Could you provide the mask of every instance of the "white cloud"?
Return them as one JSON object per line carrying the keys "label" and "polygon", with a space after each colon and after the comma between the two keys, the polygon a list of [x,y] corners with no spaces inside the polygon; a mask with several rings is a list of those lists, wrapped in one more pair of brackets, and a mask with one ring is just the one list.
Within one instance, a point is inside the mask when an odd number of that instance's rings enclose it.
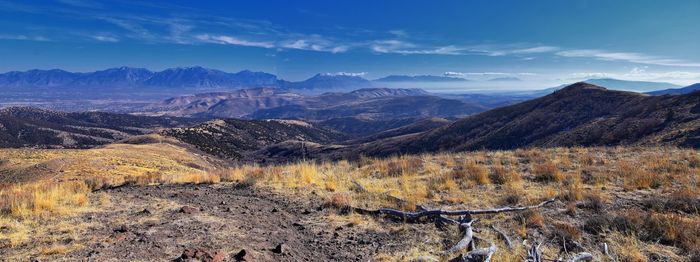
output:
{"label": "white cloud", "polygon": [[517,49],[510,51],[510,53],[517,54],[530,54],[543,53],[547,53],[554,52],[560,50],[560,48],[552,46],[539,46],[535,47],[521,49]]}
{"label": "white cloud", "polygon": [[337,72],[333,73],[326,73],[322,75],[337,76],[346,76],[361,77],[367,74],[367,72]]}
{"label": "white cloud", "polygon": [[394,54],[413,55],[411,54],[430,55],[461,55],[463,49],[452,45],[435,47],[423,47],[410,42],[399,40],[378,40],[369,45],[370,50],[376,53]]}
{"label": "white cloud", "polygon": [[606,61],[621,61],[642,64],[669,66],[690,67],[700,67],[700,63],[695,63],[682,60],[653,56],[639,53],[627,52],[612,52],[603,50],[589,49],[575,49],[573,50],[567,50],[556,52],[556,55],[564,57],[589,58]]}
{"label": "white cloud", "polygon": [[106,35],[95,35],[91,37],[97,41],[106,42],[119,42],[119,39],[115,37]]}
{"label": "white cloud", "polygon": [[278,44],[278,48],[289,49],[307,50],[321,52],[342,53],[348,51],[350,47],[346,45],[337,44],[329,40],[327,40],[317,35],[314,35],[307,39],[285,40]]}
{"label": "white cloud", "polygon": [[578,72],[570,74],[571,79],[580,80],[595,78],[612,78],[626,80],[649,81],[666,81],[688,83],[694,82],[700,80],[700,72],[676,71],[649,71],[648,67],[634,67],[628,72]]}
{"label": "white cloud", "polygon": [[199,40],[208,43],[222,44],[231,45],[246,46],[255,47],[270,48],[274,48],[275,46],[272,42],[262,42],[245,40],[230,36],[221,35],[217,35],[202,34],[194,37]]}

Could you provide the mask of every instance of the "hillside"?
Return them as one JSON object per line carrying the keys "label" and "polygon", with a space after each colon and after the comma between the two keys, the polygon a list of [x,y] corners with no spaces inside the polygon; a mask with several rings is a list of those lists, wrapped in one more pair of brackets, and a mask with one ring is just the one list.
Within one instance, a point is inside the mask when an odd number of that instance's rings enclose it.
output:
{"label": "hillside", "polygon": [[97,112],[68,113],[51,111],[27,107],[11,107],[0,110],[0,147],[27,147],[50,148],[86,148],[110,143],[136,135],[151,133],[158,129],[193,125],[199,121],[195,119],[164,117],[149,117]]}
{"label": "hillside", "polygon": [[700,94],[658,97],[618,91],[612,91],[591,84],[576,83],[550,95],[518,104],[496,109],[462,119],[448,126],[442,127],[391,146],[382,148],[382,140],[366,146],[365,149],[380,148],[373,153],[379,155],[396,153],[450,150],[449,151],[488,149],[508,149],[526,147],[645,145],[672,145],[686,147],[700,147],[700,105]]}
{"label": "hillside", "polygon": [[180,128],[164,130],[161,134],[172,137],[192,145],[205,152],[221,157],[238,160],[242,159],[245,153],[257,150],[266,146],[290,140],[306,141],[326,144],[345,139],[345,134],[320,128],[305,122],[293,120],[249,120],[228,119],[224,120],[215,120],[188,128]]}
{"label": "hillside", "polygon": [[433,117],[429,118],[420,119],[410,124],[394,128],[368,135],[364,137],[357,139],[346,141],[342,144],[356,144],[369,142],[376,141],[388,138],[401,136],[410,134],[414,134],[423,132],[431,130],[448,125],[452,121],[442,118]]}
{"label": "hillside", "polygon": [[202,93],[198,94],[174,97],[160,102],[149,105],[141,110],[149,114],[153,114],[178,116],[224,117],[222,118],[242,117],[261,109],[278,107],[285,105],[302,103],[304,97],[298,94],[275,88],[253,88],[224,92]]}
{"label": "hillside", "polygon": [[687,94],[700,90],[700,83],[696,84],[681,88],[677,88],[667,89],[649,92],[646,94],[655,95],[672,95]]}
{"label": "hillside", "polygon": [[[468,104],[458,100],[447,99],[435,96],[425,95],[420,96],[395,96],[331,103],[323,107],[306,107],[298,105],[292,105],[260,110],[248,116],[256,119],[267,118],[292,118],[312,120],[326,120],[335,118],[352,117],[359,117],[380,120],[403,118],[444,117],[457,117],[464,116],[486,110],[488,107],[476,104]],[[319,98],[322,102],[323,96]]]}

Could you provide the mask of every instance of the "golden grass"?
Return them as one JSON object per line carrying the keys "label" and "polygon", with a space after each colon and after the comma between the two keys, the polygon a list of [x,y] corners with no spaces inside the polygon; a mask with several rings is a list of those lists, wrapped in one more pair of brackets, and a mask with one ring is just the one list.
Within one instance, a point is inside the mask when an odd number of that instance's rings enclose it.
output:
{"label": "golden grass", "polygon": [[[661,206],[685,213],[644,213],[639,216],[648,219],[634,222],[641,226],[628,231],[614,227],[614,223],[605,226],[612,231],[609,236],[595,236],[609,242],[621,261],[644,261],[650,255],[638,250],[659,248],[665,252],[684,257],[698,252],[698,213],[689,202],[696,200],[700,191],[700,155],[698,151],[667,148],[565,148],[433,154],[376,159],[363,157],[358,162],[301,162],[270,166],[244,165],[219,169],[210,160],[174,145],[115,145],[87,150],[42,150],[14,149],[0,150],[5,184],[0,187],[0,221],[11,229],[2,238],[15,246],[30,240],[29,233],[36,229],[38,219],[73,215],[90,207],[88,200],[92,190],[125,184],[192,183],[210,183],[233,182],[243,186],[264,187],[297,196],[313,194],[325,199],[327,206],[342,209],[351,206],[370,208],[388,207],[413,210],[419,205],[453,209],[524,205],[555,197],[565,203],[556,212],[566,213],[567,222],[557,220],[561,214],[533,211],[485,218],[484,224],[495,223],[512,234],[517,242],[546,234],[572,239],[588,245],[579,224],[571,222],[585,212],[602,212],[620,194],[634,197],[638,193],[651,191],[655,195],[670,199]],[[409,259],[441,246],[414,246],[406,254],[379,254],[377,260]],[[519,261],[525,249],[518,246],[513,253],[498,252],[498,261]],[[337,217],[352,226],[366,226],[366,219],[356,213]],[[48,254],[60,254],[68,251],[59,245],[49,246],[42,252]],[[112,201],[103,193],[92,206],[108,206]],[[659,236],[664,243],[656,243],[644,235],[651,232]],[[490,241],[499,242],[491,233],[486,233],[485,238]],[[554,257],[558,253],[553,249],[548,251]],[[613,217],[619,210],[610,210]]]}
{"label": "golden grass", "polygon": [[[88,203],[93,190],[130,183],[137,184],[170,183],[218,183],[221,179],[214,171],[215,165],[203,157],[195,155],[178,146],[170,144],[158,144],[136,145],[114,144],[107,147],[84,150],[0,149],[0,157],[3,161],[0,165],[0,225],[8,232],[0,234],[0,243],[6,243],[11,247],[19,246],[31,240],[31,234],[46,226],[45,222],[55,220],[62,221],[89,209],[93,206],[98,207],[110,206],[111,200],[108,195],[101,193],[95,204]],[[59,255],[78,247],[72,245],[52,244],[39,252],[45,255]]]}
{"label": "golden grass", "polygon": [[[697,182],[700,169],[695,164],[699,151],[672,149],[578,148],[556,148],[507,151],[476,152],[395,157],[384,159],[363,158],[357,162],[316,163],[302,162],[271,166],[240,166],[227,171],[235,181],[246,181],[251,185],[271,188],[295,195],[315,194],[326,198],[328,205],[342,209],[349,205],[369,208],[390,207],[413,211],[416,205],[453,209],[464,208],[484,208],[508,205],[512,206],[528,204],[555,197],[564,202],[562,213],[574,219],[584,212],[601,212],[610,201],[610,193],[633,193],[637,190],[653,190],[657,193],[687,200],[697,196],[694,192],[700,192]],[[561,221],[556,217],[536,210],[506,216],[508,223],[500,225],[522,239],[537,236],[543,232],[579,242],[585,241],[581,224]],[[666,215],[658,219],[670,219],[673,223],[658,223],[657,227],[668,231],[663,236],[670,244],[683,250],[677,252],[695,252],[691,245],[698,244],[686,234],[679,233],[678,229],[690,232],[697,215],[680,215],[682,221]],[[519,249],[515,254],[499,255],[500,261],[519,261],[524,251]],[[411,258],[406,255],[384,255],[376,257],[389,260]],[[664,244],[646,243],[647,239],[638,239],[648,247],[664,247]],[[605,241],[628,241],[628,238],[613,239],[609,238]],[[556,249],[550,249],[550,256],[557,256]],[[630,249],[632,259],[638,256]],[[425,250],[415,250],[417,254],[423,254]],[[578,205],[590,210],[579,210]],[[356,214],[349,214],[353,219],[357,219]]]}

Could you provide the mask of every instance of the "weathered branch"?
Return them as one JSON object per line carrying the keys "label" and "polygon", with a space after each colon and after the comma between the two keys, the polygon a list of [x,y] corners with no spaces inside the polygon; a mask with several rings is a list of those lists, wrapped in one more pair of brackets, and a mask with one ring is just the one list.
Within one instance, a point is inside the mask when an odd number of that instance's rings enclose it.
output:
{"label": "weathered branch", "polygon": [[528,250],[526,260],[525,258],[525,262],[541,262],[542,260],[541,255],[541,251],[540,253],[539,248],[540,244],[536,243],[533,243],[532,247]]}
{"label": "weathered branch", "polygon": [[495,231],[500,239],[505,242],[508,249],[511,250],[513,249],[512,243],[508,236],[502,231],[494,226],[495,225],[491,225],[491,229]]}
{"label": "weathered branch", "polygon": [[471,242],[472,244],[473,238],[473,234],[472,223],[476,221],[474,220],[469,220],[468,222],[464,222],[459,225],[460,229],[462,230],[464,234],[462,239],[454,246],[448,250],[446,252],[447,255],[455,253],[463,250],[468,247]]}
{"label": "weathered branch", "polygon": [[454,211],[438,209],[421,211],[415,212],[407,212],[394,209],[384,208],[373,210],[358,208],[354,208],[354,212],[362,214],[384,215],[410,222],[416,221],[422,218],[436,218],[443,215],[448,216],[477,215],[475,214],[493,214],[497,213],[521,211],[539,208],[554,202],[554,198],[536,205],[519,207],[506,207],[490,209],[464,210],[452,210]]}
{"label": "weathered branch", "polygon": [[489,262],[491,258],[496,251],[498,247],[493,243],[491,243],[489,248],[477,249],[461,255],[454,259],[450,260],[452,262],[454,261],[459,262]]}
{"label": "weathered branch", "polygon": [[592,261],[593,259],[594,258],[592,254],[585,252],[581,252],[583,253],[580,253],[573,258],[567,261],[568,262],[573,262],[588,261]]}
{"label": "weathered branch", "polygon": [[[455,224],[459,225],[460,223],[456,220],[443,216],[439,216],[435,219],[439,222],[445,224]],[[427,211],[430,210],[421,205],[416,205],[416,210],[419,211]]]}

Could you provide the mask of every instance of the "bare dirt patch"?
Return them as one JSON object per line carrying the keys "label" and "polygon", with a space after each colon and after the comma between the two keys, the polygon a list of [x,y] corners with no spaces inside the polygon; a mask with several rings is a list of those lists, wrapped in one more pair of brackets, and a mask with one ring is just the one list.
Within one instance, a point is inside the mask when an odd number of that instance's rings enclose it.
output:
{"label": "bare dirt patch", "polygon": [[[85,213],[75,222],[89,225],[85,235],[80,238],[82,248],[62,254],[33,254],[29,256],[47,259],[106,261],[122,260],[159,261],[178,259],[186,248],[199,248],[223,253],[226,261],[237,261],[236,255],[245,249],[247,261],[338,261],[369,260],[377,254],[392,254],[406,251],[406,243],[421,243],[431,240],[425,236],[436,234],[435,226],[431,224],[403,227],[399,224],[373,228],[369,225],[359,225],[336,219],[337,210],[322,207],[323,201],[316,199],[292,199],[266,190],[249,187],[243,188],[230,184],[213,185],[170,185],[123,187],[105,191],[111,198],[112,208]],[[23,254],[34,253],[37,249],[30,244],[13,251]],[[282,251],[274,249],[282,243]]]}

